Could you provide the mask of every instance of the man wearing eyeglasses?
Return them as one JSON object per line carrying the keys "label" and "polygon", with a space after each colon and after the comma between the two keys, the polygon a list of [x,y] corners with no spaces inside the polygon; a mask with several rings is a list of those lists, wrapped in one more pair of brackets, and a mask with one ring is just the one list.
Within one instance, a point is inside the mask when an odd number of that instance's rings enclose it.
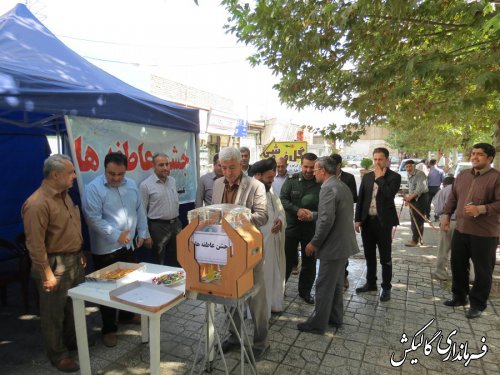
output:
{"label": "man wearing eyeglasses", "polygon": [[[151,248],[151,241],[148,229],[146,215],[140,193],[135,182],[125,177],[128,163],[126,156],[120,153],[113,152],[106,155],[104,163],[105,171],[104,175],[98,176],[86,186],[82,201],[82,207],[89,229],[91,248],[95,269],[101,269],[119,261],[135,263],[136,259],[134,251],[134,237],[137,231],[137,247],[144,245]],[[100,310],[103,323],[102,331],[104,345],[108,347],[117,346],[117,336],[116,309],[100,305]],[[141,320],[131,312],[119,311],[119,321],[124,323],[139,324]]]}
{"label": "man wearing eyeglasses", "polygon": [[[251,209],[251,222],[258,228],[266,224],[268,220],[266,190],[264,184],[259,181],[244,174],[242,170],[241,162],[242,158],[239,150],[232,147],[228,147],[221,149],[219,156],[223,176],[214,182],[212,204],[237,204]],[[252,350],[256,361],[260,361],[270,348],[268,334],[268,312],[263,262],[261,262],[253,269],[254,285],[254,292],[248,300],[248,304],[252,316],[254,329],[253,344]],[[241,348],[235,329],[231,326],[229,330],[231,335],[222,343],[222,349],[224,353]],[[234,324],[239,333],[242,322],[238,314],[233,313]]]}
{"label": "man wearing eyeglasses", "polygon": [[307,321],[296,325],[300,331],[318,334],[323,334],[329,325],[337,329],[341,327],[343,322],[343,286],[345,267],[348,257],[359,251],[353,226],[353,199],[349,188],[336,176],[337,168],[336,162],[333,158],[326,156],[318,159],[315,164],[314,173],[316,181],[322,184],[319,198],[318,215],[314,236],[305,248],[305,253],[309,256],[314,256],[320,261],[318,277],[316,283],[316,300],[314,311]]}

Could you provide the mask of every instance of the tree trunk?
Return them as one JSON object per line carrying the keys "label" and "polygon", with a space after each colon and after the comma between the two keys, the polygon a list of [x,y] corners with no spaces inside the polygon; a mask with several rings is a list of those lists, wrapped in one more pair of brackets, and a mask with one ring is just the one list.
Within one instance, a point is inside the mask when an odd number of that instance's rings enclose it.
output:
{"label": "tree trunk", "polygon": [[493,147],[494,145],[496,151],[496,155],[494,161],[494,167],[498,170],[500,170],[500,119],[498,119],[496,125],[496,130],[493,136]]}

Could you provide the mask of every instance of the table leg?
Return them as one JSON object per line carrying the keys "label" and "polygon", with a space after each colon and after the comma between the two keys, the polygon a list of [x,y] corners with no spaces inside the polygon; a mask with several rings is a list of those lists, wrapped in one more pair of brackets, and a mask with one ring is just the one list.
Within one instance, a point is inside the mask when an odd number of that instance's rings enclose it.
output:
{"label": "table leg", "polygon": [[151,375],[160,375],[160,315],[156,316],[149,317],[149,333],[150,339],[149,343],[150,349],[150,363]]}
{"label": "table leg", "polygon": [[82,375],[91,375],[90,361],[88,343],[86,323],[85,309],[85,305],[83,300],[72,297],[74,315],[75,327],[77,339],[78,352],[80,369]]}
{"label": "table leg", "polygon": [[142,339],[142,343],[147,343],[149,340],[148,321],[148,316],[144,315],[141,314],[141,329]]}
{"label": "table leg", "polygon": [[212,318],[215,316],[215,304],[210,302],[206,302],[206,322],[207,320],[205,336],[206,338],[206,345],[205,354],[208,361],[207,363],[210,364],[214,361],[215,353],[215,345],[214,326],[214,322]]}

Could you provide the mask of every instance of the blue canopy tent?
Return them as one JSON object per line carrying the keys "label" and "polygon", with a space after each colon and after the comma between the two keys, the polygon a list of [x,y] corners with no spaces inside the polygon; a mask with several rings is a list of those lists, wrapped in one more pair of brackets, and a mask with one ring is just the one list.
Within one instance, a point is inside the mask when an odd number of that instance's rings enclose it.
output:
{"label": "blue canopy tent", "polygon": [[[64,115],[68,115],[117,120],[136,123],[140,126],[149,125],[199,134],[199,123],[198,110],[185,108],[163,100],[131,86],[93,65],[70,49],[53,34],[22,4],[18,5],[0,18],[0,160],[4,181],[0,188],[0,237],[8,239],[22,231],[20,208],[25,199],[38,187],[42,178],[42,164],[48,153],[48,145],[45,135],[56,134],[64,137],[66,133]],[[184,212],[191,207],[183,207]]]}

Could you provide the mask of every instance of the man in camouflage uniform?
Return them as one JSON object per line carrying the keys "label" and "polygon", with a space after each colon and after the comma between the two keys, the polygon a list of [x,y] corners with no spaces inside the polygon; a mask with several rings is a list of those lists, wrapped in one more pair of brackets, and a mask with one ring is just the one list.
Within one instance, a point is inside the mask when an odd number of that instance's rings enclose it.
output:
{"label": "man in camouflage uniform", "polygon": [[285,243],[286,263],[286,281],[289,277],[292,269],[297,262],[298,253],[297,252],[299,242],[301,246],[302,265],[299,280],[298,288],[300,297],[310,304],[314,304],[314,300],[310,294],[316,275],[316,260],[314,255],[308,257],[304,251],[305,247],[311,240],[315,232],[315,224],[317,216],[320,189],[322,184],[316,182],[314,175],[314,166],[317,156],[312,153],[307,153],[302,156],[302,163],[301,172],[294,174],[287,179],[284,183],[281,191],[280,198],[286,213],[287,226]]}

